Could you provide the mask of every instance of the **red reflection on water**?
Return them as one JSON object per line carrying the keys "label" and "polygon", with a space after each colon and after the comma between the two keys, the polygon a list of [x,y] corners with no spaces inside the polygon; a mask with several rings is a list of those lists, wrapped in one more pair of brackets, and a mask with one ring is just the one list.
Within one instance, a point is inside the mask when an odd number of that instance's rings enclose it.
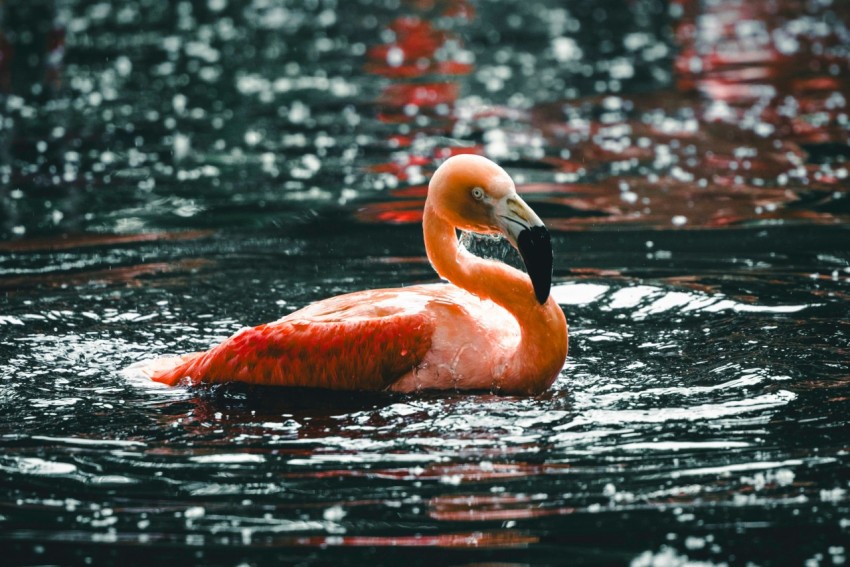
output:
{"label": "red reflection on water", "polygon": [[[403,536],[335,536],[325,535],[303,536],[282,536],[259,533],[247,541],[245,533],[232,537],[232,530],[220,530],[215,533],[215,542],[243,547],[264,548],[304,547],[309,548],[346,547],[406,547],[410,548],[431,547],[454,549],[521,549],[540,542],[539,538],[522,531],[512,530],[498,530]],[[104,540],[91,531],[75,530],[54,530],[49,532],[37,530],[17,530],[7,535],[17,540],[31,540],[39,542],[63,542],[98,543],[112,547],[121,546],[137,547],[141,544],[155,548],[162,545],[185,544],[186,535],[167,532],[142,532],[122,531]],[[204,535],[199,535],[199,541],[203,541]]]}
{"label": "red reflection on water", "polygon": [[[389,136],[390,145],[410,151],[419,133],[450,136],[455,120],[454,107],[460,93],[458,78],[472,72],[473,65],[463,60],[462,40],[458,34],[443,27],[451,21],[471,20],[475,11],[467,0],[408,0],[404,5],[411,11],[408,15],[395,18],[383,31],[392,39],[387,43],[372,46],[368,51],[365,70],[369,73],[391,79],[376,99],[377,117],[384,124],[398,124],[400,131]],[[431,165],[434,161],[434,155],[416,155],[405,153],[406,163],[379,164],[369,169],[374,172],[393,174],[401,183],[408,180],[406,169],[411,162],[418,165]],[[418,222],[420,216],[383,211],[372,211],[360,216],[368,222]]]}
{"label": "red reflection on water", "polygon": [[399,17],[387,29],[393,32],[395,39],[392,43],[374,46],[367,51],[369,61],[365,68],[367,72],[391,78],[409,78],[420,77],[427,74],[458,75],[469,73],[473,66],[458,61],[438,59],[438,50],[449,40],[455,40],[454,36],[446,31],[435,29],[429,21],[416,17]]}
{"label": "red reflection on water", "polygon": [[396,84],[388,86],[383,92],[379,100],[383,104],[389,106],[398,106],[413,105],[419,108],[431,108],[441,104],[447,104],[454,103],[458,94],[458,86],[453,83],[427,83],[425,84]]}
{"label": "red reflection on water", "polygon": [[432,498],[429,503],[429,517],[442,521],[498,521],[524,519],[540,517],[572,514],[577,510],[573,507],[557,506],[547,506],[547,499],[542,496],[522,494],[474,495],[448,495]]}
{"label": "red reflection on water", "polygon": [[428,185],[415,185],[391,190],[390,192],[394,197],[411,198],[416,198],[424,200],[427,195]]}
{"label": "red reflection on water", "polygon": [[302,538],[294,538],[295,545],[318,546],[367,547],[431,547],[454,548],[522,548],[539,542],[539,538],[522,532],[510,530],[500,530],[485,532],[480,531],[429,535],[395,536],[317,536]]}
{"label": "red reflection on water", "polygon": [[434,481],[449,484],[485,483],[493,481],[531,478],[537,476],[563,474],[571,469],[570,465],[540,465],[521,462],[510,463],[464,464],[431,464],[426,466],[377,469],[336,469],[314,470],[282,475],[287,478],[325,478],[358,477],[393,480],[417,481]]}
{"label": "red reflection on water", "polygon": [[[788,1],[770,3],[725,1],[706,4],[690,0],[682,2],[686,15],[678,22],[676,35],[680,40],[680,50],[675,62],[678,88],[684,92],[697,92],[711,100],[727,103],[733,108],[732,122],[759,115],[768,123],[776,127],[776,135],[802,142],[824,142],[838,139],[846,144],[846,129],[841,123],[841,116],[846,114],[846,103],[835,98],[836,93],[850,93],[850,59],[842,32],[850,23],[850,11],[826,3],[804,5]],[[813,123],[810,114],[815,112],[824,114]],[[783,108],[791,97],[796,109]]]}
{"label": "red reflection on water", "polygon": [[[445,117],[450,117],[449,107],[454,104],[458,96],[458,89],[455,83],[443,82],[445,83],[413,84],[394,84],[385,88],[379,100],[381,110],[378,115],[379,120],[386,123],[408,124],[415,115],[430,116],[441,114]],[[443,109],[437,108],[442,105]]]}
{"label": "red reflection on water", "polygon": [[411,200],[371,203],[360,208],[356,213],[356,218],[361,221],[372,223],[407,224],[414,223],[421,223],[423,215],[424,199],[419,200]]}
{"label": "red reflection on water", "polygon": [[66,49],[66,31],[61,18],[54,18],[53,24],[47,37],[46,46],[46,55],[44,81],[46,85],[50,85],[54,90],[58,90],[62,85],[62,78],[64,58]]}
{"label": "red reflection on water", "polygon": [[37,287],[44,287],[86,286],[93,284],[105,284],[109,285],[120,284],[139,286],[143,284],[141,277],[167,273],[188,273],[213,264],[210,260],[199,258],[194,259],[184,259],[172,262],[160,262],[93,270],[74,272],[60,272],[48,274],[38,274],[23,276],[0,278],[0,289],[10,291],[30,291]]}
{"label": "red reflection on water", "polygon": [[[674,35],[679,45],[674,63],[676,89],[643,94],[599,95],[538,105],[526,111],[485,105],[464,120],[480,130],[475,121],[511,122],[501,149],[519,158],[531,135],[542,135],[544,156],[520,159],[520,169],[536,161],[554,180],[518,188],[548,203],[546,223],[561,230],[583,230],[621,225],[660,228],[717,228],[761,223],[794,222],[821,224],[847,222],[846,207],[831,205],[850,190],[846,161],[849,156],[847,115],[850,96],[850,50],[843,31],[850,28],[850,12],[828,4],[802,5],[794,2],[752,3],[724,0],[707,5],[693,0],[679,0],[682,16],[674,20]],[[397,147],[415,148],[417,110],[420,103],[425,116],[442,106],[441,123],[430,123],[426,134],[451,136],[458,83],[407,82],[389,85],[380,99],[382,119],[409,127]],[[386,165],[380,171],[393,174],[402,185],[389,193],[402,201],[367,205],[356,214],[363,222],[418,223],[421,217],[415,209],[426,193],[423,185],[403,186],[409,179],[404,169]],[[448,35],[438,33],[423,15],[395,25],[400,44],[406,41],[425,54]],[[451,154],[468,151],[464,148],[440,148],[428,156],[434,165],[419,167],[423,175]],[[389,57],[388,46],[373,53]],[[479,145],[470,151],[486,153]]]}
{"label": "red reflection on water", "polygon": [[[660,226],[704,227],[721,227],[740,223],[759,208],[765,209],[759,219],[777,218],[778,212],[769,208],[796,201],[798,197],[793,192],[779,188],[767,188],[733,184],[726,186],[710,185],[695,191],[692,183],[666,178],[651,181],[640,178],[629,182],[628,190],[623,192],[618,179],[607,179],[595,184],[552,185],[549,189],[550,196],[543,198],[545,202],[564,205],[586,214],[579,217],[547,219],[547,225],[560,230],[580,230],[586,226],[604,223],[631,224],[636,223]],[[829,215],[800,210],[782,213],[784,217],[828,222]]]}
{"label": "red reflection on water", "polygon": [[0,92],[9,92],[11,88],[11,65],[14,54],[14,47],[7,39],[1,28],[0,31]]}
{"label": "red reflection on water", "polygon": [[187,231],[128,234],[102,234],[88,233],[66,234],[42,238],[26,238],[4,242],[0,242],[0,251],[26,252],[48,250],[59,250],[149,242],[193,240],[207,238],[215,233],[211,230],[193,230]]}
{"label": "red reflection on water", "polygon": [[[392,43],[375,46],[369,50],[369,61],[365,67],[368,72],[391,78],[395,81],[386,86],[377,100],[378,118],[383,122],[403,125],[407,128],[424,118],[431,134],[442,132],[449,136],[454,119],[453,109],[460,92],[459,84],[455,80],[415,81],[410,79],[425,77],[463,75],[472,72],[472,65],[448,58],[444,52],[448,43],[459,46],[462,41],[455,34],[436,28],[430,20],[436,16],[470,20],[475,12],[467,1],[455,0],[414,0],[406,4],[418,14],[395,19],[387,28],[394,39]],[[406,200],[367,204],[357,211],[356,216],[362,222],[400,224],[421,223],[424,199],[427,189],[424,185],[393,190],[394,196],[406,197]],[[368,170],[374,173],[390,174],[403,184],[410,179],[410,168],[416,167],[418,177],[438,160],[462,153],[483,153],[480,146],[459,148],[441,148],[434,150],[432,155],[417,155],[405,152],[392,162],[374,165]],[[411,134],[396,134],[389,137],[392,146],[408,149],[415,143],[417,129]]]}
{"label": "red reflection on water", "polygon": [[379,478],[383,478],[431,480],[439,480],[459,484],[521,478],[525,478],[542,474],[553,468],[519,462],[506,464],[502,463],[491,463],[485,466],[478,464],[466,464],[432,465],[427,467],[414,469],[397,469],[376,471]]}

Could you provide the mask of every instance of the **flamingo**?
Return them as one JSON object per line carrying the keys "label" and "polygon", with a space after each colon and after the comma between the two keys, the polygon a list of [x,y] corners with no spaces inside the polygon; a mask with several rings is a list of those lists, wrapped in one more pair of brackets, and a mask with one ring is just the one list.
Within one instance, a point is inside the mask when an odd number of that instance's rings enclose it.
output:
{"label": "flamingo", "polygon": [[[553,383],[565,363],[568,347],[568,327],[563,311],[550,295],[553,257],[549,234],[540,218],[517,194],[514,182],[502,167],[479,155],[457,155],[446,160],[432,175],[424,208],[423,229],[427,257],[437,273],[449,283],[361,291],[325,299],[289,314],[278,321],[242,330],[208,351],[149,361],[143,372],[153,380],[171,386],[242,382],[259,385],[373,391],[415,392],[425,390],[488,390],[502,394],[531,395],[544,391]],[[520,253],[528,274],[500,262],[476,257],[459,244],[456,229],[504,236]]]}

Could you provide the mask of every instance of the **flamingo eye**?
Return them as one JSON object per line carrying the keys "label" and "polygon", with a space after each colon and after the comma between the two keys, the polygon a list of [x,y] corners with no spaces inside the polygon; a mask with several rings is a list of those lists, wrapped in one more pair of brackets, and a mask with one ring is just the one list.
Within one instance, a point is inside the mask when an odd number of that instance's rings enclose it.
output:
{"label": "flamingo eye", "polygon": [[475,187],[471,190],[471,194],[474,199],[479,201],[483,199],[485,195],[485,194],[484,190],[480,187]]}

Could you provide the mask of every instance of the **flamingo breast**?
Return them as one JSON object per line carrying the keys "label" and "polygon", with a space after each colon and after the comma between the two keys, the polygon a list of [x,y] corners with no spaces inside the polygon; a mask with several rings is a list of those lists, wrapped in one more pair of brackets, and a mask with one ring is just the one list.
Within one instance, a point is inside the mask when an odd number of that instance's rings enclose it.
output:
{"label": "flamingo breast", "polygon": [[[409,392],[431,389],[498,389],[509,359],[517,350],[520,339],[520,329],[516,320],[508,311],[489,300],[484,300],[451,284],[430,284],[390,290],[369,290],[328,299],[312,305],[290,315],[283,320],[303,320],[309,324],[344,321],[350,324],[359,321],[367,325],[383,326],[394,320],[418,321],[416,329],[427,329],[427,335],[422,333],[416,341],[418,355],[414,364],[388,386],[390,390],[401,392]],[[378,344],[372,348],[379,350],[387,346]]]}
{"label": "flamingo breast", "polygon": [[[483,300],[454,286],[433,286],[439,289],[439,297],[435,297],[427,306],[426,313],[432,324],[431,346],[421,362],[390,386],[392,391],[407,392],[431,389],[495,390],[499,388],[511,356],[517,351],[521,336],[518,322],[508,311],[489,300]],[[427,293],[430,286],[417,286]]]}

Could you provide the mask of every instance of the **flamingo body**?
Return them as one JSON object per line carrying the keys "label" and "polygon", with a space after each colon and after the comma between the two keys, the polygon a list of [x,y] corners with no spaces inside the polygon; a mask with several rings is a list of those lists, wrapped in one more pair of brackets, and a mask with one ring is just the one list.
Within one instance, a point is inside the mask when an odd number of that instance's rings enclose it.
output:
{"label": "flamingo body", "polygon": [[[258,385],[323,388],[341,390],[387,390],[410,392],[425,389],[491,390],[499,392],[529,394],[548,388],[557,376],[567,355],[567,326],[562,310],[549,295],[551,276],[551,245],[541,221],[516,194],[513,183],[502,168],[479,156],[456,156],[446,161],[432,177],[423,220],[426,248],[431,265],[451,283],[362,291],[330,298],[306,307],[272,323],[242,330],[207,352],[158,359],[142,365],[142,372],[156,381],[169,385],[239,381]],[[521,251],[530,275],[498,262],[477,258],[458,245],[455,228],[488,233],[501,232]]]}
{"label": "flamingo body", "polygon": [[183,356],[176,365],[154,375],[153,380],[173,386],[183,381],[191,384],[239,381],[271,386],[312,387],[345,390],[375,390],[388,389],[402,391],[437,389],[447,379],[458,389],[489,389],[500,383],[498,368],[504,369],[505,362],[495,365],[481,363],[491,354],[502,360],[519,339],[519,327],[509,313],[492,302],[480,299],[453,286],[436,284],[397,289],[368,290],[335,297],[311,305],[275,322],[245,329],[208,351]]}
{"label": "flamingo body", "polygon": [[409,309],[375,308],[366,301],[386,294],[379,291],[375,293],[363,292],[337,297],[312,305],[276,322],[243,329],[230,338],[206,352],[190,355],[179,365],[153,376],[154,380],[172,385],[186,379],[190,384],[241,381],[260,385],[375,390],[383,389],[423,360],[430,346],[432,323],[423,312]]}

